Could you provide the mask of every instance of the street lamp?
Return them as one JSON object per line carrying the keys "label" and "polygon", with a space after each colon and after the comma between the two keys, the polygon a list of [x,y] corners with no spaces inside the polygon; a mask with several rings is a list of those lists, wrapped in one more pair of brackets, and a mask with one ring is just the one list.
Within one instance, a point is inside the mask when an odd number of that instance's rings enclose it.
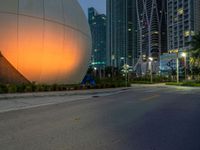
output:
{"label": "street lamp", "polygon": [[128,85],[128,81],[129,83],[128,79],[129,77],[128,76],[130,68],[131,67],[127,64],[124,64],[122,71],[125,73],[125,82],[126,88]]}
{"label": "street lamp", "polygon": [[153,57],[149,57],[150,67],[150,73],[151,79],[151,83],[153,83],[153,66],[152,68]]}
{"label": "street lamp", "polygon": [[187,78],[187,71],[186,69],[187,65],[187,61],[186,63],[187,60],[186,59],[187,55],[184,51],[181,55],[184,59],[184,65],[185,77],[185,81]]}
{"label": "street lamp", "polygon": [[97,69],[98,68],[94,67],[95,77],[97,76]]}
{"label": "street lamp", "polygon": [[[179,83],[179,49],[177,52],[177,83]],[[182,52],[181,55],[182,58],[183,56],[184,60],[184,64],[185,68],[184,66],[185,70],[185,80],[187,78],[186,75],[187,75],[186,72],[186,59],[187,55],[186,52]]]}
{"label": "street lamp", "polygon": [[178,49],[174,50],[171,50],[170,53],[176,53],[176,64],[177,74],[176,72],[177,78],[177,83],[179,83],[179,56],[186,58],[185,59],[184,63],[185,61],[185,79],[186,77],[186,59],[187,55],[185,51],[184,53],[182,49],[181,52],[182,52],[180,56],[179,54],[180,50]]}
{"label": "street lamp", "polygon": [[179,50],[177,50],[176,57],[177,55],[176,59],[176,63],[177,67],[176,66],[177,70],[177,83],[179,83]]}

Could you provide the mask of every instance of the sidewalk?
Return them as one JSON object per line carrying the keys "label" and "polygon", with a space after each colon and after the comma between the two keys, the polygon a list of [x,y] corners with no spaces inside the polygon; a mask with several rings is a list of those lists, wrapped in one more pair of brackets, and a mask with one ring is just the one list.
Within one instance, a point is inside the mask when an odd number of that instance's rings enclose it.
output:
{"label": "sidewalk", "polygon": [[128,89],[128,88],[124,87],[126,88],[118,88],[102,89],[98,89],[82,90],[66,91],[47,92],[40,92],[26,93],[22,93],[6,94],[0,94],[0,102],[1,100],[10,99],[25,98],[42,97],[63,96],[81,95],[95,94],[108,93],[116,92]]}
{"label": "sidewalk", "polygon": [[114,89],[104,89],[84,90],[71,91],[55,92],[48,92],[32,93],[12,94],[0,94],[0,113],[5,112],[16,110],[26,109],[31,108],[37,107],[50,105],[79,100],[86,99],[94,97],[105,96],[119,93],[129,89],[130,88],[116,88]]}
{"label": "sidewalk", "polygon": [[151,84],[141,84],[135,83],[130,85],[132,86],[130,87],[164,87],[167,85],[165,83],[161,83]]}

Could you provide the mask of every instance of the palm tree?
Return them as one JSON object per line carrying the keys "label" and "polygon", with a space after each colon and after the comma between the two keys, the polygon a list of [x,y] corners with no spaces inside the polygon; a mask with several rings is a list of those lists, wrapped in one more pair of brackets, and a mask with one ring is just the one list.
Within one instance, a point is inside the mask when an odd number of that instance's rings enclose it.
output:
{"label": "palm tree", "polygon": [[195,75],[200,75],[200,32],[194,36],[193,37],[192,42],[191,40],[191,44],[190,42],[192,48],[190,52],[191,52],[191,54],[190,63],[192,68],[191,68],[194,76]]}

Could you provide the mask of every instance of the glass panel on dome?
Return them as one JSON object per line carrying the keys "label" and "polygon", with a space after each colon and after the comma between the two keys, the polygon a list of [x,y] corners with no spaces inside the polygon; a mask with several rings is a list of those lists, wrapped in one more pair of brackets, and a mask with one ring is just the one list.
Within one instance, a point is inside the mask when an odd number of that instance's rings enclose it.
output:
{"label": "glass panel on dome", "polygon": [[0,12],[6,12],[15,13],[16,15],[18,8],[18,0],[0,0],[0,5],[1,3],[0,8]]}
{"label": "glass panel on dome", "polygon": [[63,56],[63,51],[64,33],[64,26],[59,24],[46,21],[45,20],[44,43],[44,53],[45,57],[43,59],[43,65],[42,72],[41,81],[45,81],[48,83],[57,83],[57,82],[59,75],[60,73],[61,75],[64,66],[62,65],[61,64],[61,60]]}
{"label": "glass panel on dome", "polygon": [[49,20],[56,21],[62,24],[64,23],[64,19],[63,8],[62,1],[60,0],[44,0],[45,2],[45,18]]}
{"label": "glass panel on dome", "polygon": [[11,14],[0,14],[0,33],[0,50],[3,56],[17,69],[18,50],[17,37],[17,15]]}
{"label": "glass panel on dome", "polygon": [[31,81],[38,81],[39,78],[40,80],[41,68],[43,60],[43,45],[44,27],[43,22],[41,19],[31,18],[33,17],[20,16],[19,19],[19,51],[18,66],[20,71],[25,77]]}
{"label": "glass panel on dome", "polygon": [[19,5],[19,13],[22,14],[31,16],[43,18],[44,14],[44,9],[43,11],[44,6],[43,5],[44,1],[42,0],[20,0]]}

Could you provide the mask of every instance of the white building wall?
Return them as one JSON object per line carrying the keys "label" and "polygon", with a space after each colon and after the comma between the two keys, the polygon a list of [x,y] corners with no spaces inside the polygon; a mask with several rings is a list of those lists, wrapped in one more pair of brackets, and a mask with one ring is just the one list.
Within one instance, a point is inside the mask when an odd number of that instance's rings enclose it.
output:
{"label": "white building wall", "polygon": [[76,0],[0,0],[0,50],[3,56],[26,78],[31,81],[35,81],[39,83],[46,83],[51,84],[55,83],[70,84],[80,82],[85,74],[87,69],[91,52],[91,39],[90,30],[85,16],[81,8]]}

